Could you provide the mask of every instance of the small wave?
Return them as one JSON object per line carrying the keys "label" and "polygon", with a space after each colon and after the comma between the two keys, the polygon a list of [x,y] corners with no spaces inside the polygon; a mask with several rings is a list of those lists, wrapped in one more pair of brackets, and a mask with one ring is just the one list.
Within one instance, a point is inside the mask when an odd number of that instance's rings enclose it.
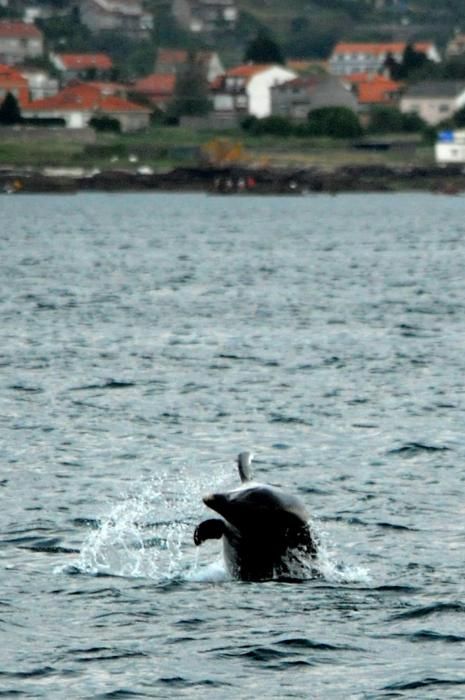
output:
{"label": "small wave", "polygon": [[141,694],[140,691],[133,691],[126,689],[119,689],[114,691],[111,691],[93,696],[95,700],[123,700],[126,698],[141,697],[152,697],[151,695]]}
{"label": "small wave", "polygon": [[338,654],[342,651],[358,651],[360,649],[345,645],[332,644],[305,638],[288,638],[264,645],[245,645],[234,647],[221,647],[208,650],[215,653],[218,658],[225,659],[239,658],[243,661],[250,661],[269,668],[283,669],[298,665],[312,666],[326,662],[331,663],[334,654]]}
{"label": "small wave", "polygon": [[182,688],[188,688],[194,686],[206,686],[209,688],[219,688],[228,687],[232,684],[220,681],[210,679],[192,680],[187,679],[180,676],[173,676],[171,677],[163,677],[158,679],[157,682],[166,685]]}
{"label": "small wave", "polygon": [[22,392],[29,393],[43,393],[44,390],[40,387],[36,387],[20,384],[13,384],[8,387],[9,389]]}
{"label": "small wave", "polygon": [[409,442],[397,448],[394,448],[388,451],[387,454],[396,455],[396,454],[407,457],[414,456],[423,453],[429,453],[449,451],[451,448],[441,445],[434,445],[418,442]]}
{"label": "small wave", "polygon": [[6,671],[0,671],[0,677],[23,679],[48,676],[55,673],[55,669],[50,666],[44,666],[25,671],[14,671],[10,672]]}
{"label": "small wave", "polygon": [[347,645],[331,644],[323,642],[317,642],[307,638],[286,638],[275,643],[277,646],[305,652],[311,650],[334,651],[344,651],[349,650],[358,651],[358,648]]}
{"label": "small wave", "polygon": [[399,524],[387,522],[379,522],[375,524],[382,529],[391,529],[399,531],[409,531],[414,532],[418,531],[417,528],[414,528]]}
{"label": "small wave", "polygon": [[147,657],[146,653],[141,651],[127,650],[117,650],[107,647],[91,647],[93,648],[75,649],[71,649],[66,653],[74,659],[72,660],[78,663],[88,663],[93,661],[97,661],[121,659],[128,659],[136,657]]}
{"label": "small wave", "polygon": [[451,613],[465,613],[465,604],[458,602],[452,603],[438,603],[426,606],[416,607],[413,609],[393,615],[390,619],[393,620],[402,620],[415,619],[424,617],[428,617],[432,615]]}
{"label": "small wave", "polygon": [[395,636],[407,638],[410,642],[434,642],[459,643],[465,642],[465,636],[439,633],[431,630],[421,630],[410,634],[400,634]]}
{"label": "small wave", "polygon": [[395,691],[396,690],[415,690],[421,688],[436,686],[454,686],[465,685],[465,679],[442,679],[434,677],[427,677],[413,681],[399,682],[384,687],[383,690]]}
{"label": "small wave", "polygon": [[301,418],[297,416],[288,416],[278,413],[274,413],[270,415],[270,422],[272,423],[291,424],[308,426],[313,424],[312,423]]}
{"label": "small wave", "polygon": [[100,383],[86,385],[75,387],[70,388],[70,391],[82,391],[99,389],[121,389],[130,388],[135,386],[134,382],[119,380],[109,379],[104,382]]}

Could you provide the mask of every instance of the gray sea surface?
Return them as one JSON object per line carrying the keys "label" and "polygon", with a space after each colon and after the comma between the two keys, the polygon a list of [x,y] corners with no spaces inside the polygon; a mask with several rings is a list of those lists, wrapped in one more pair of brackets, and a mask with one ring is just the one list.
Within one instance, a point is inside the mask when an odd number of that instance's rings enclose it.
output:
{"label": "gray sea surface", "polygon": [[[100,698],[310,698],[333,700],[392,698],[465,698],[465,483],[465,199],[427,194],[313,195],[298,197],[234,197],[176,194],[81,194],[74,196],[2,196],[0,204],[0,696],[49,699]],[[192,530],[207,514],[201,495],[238,485],[234,457],[247,448],[256,454],[256,477],[299,495],[308,508],[321,541],[318,578],[292,582],[241,583],[227,576],[218,540],[194,547]]]}

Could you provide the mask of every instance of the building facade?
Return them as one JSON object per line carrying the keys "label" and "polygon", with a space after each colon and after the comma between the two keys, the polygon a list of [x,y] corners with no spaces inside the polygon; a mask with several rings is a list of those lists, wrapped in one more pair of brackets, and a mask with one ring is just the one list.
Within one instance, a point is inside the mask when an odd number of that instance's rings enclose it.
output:
{"label": "building facade", "polygon": [[212,89],[213,105],[215,113],[228,113],[240,116],[250,115],[261,118],[270,116],[272,112],[271,91],[272,87],[297,78],[297,73],[279,65],[267,64],[262,65],[252,64],[246,64],[229,70],[216,82]]}
{"label": "building facade", "polygon": [[209,33],[221,30],[227,30],[234,29],[237,23],[239,14],[235,0],[173,0],[172,9],[173,16],[181,26],[189,31],[196,33]]}
{"label": "building facade", "polygon": [[111,58],[107,54],[101,53],[85,53],[81,54],[61,53],[51,53],[50,60],[58,71],[60,72],[62,84],[78,79],[87,80],[108,80],[111,76],[113,65]]}
{"label": "building facade", "polygon": [[141,0],[81,0],[79,6],[81,22],[92,32],[96,33],[106,31],[121,32],[135,39],[149,39],[153,26],[153,15],[145,11]]}
{"label": "building facade", "polygon": [[117,96],[103,94],[99,88],[88,84],[78,84],[72,86],[68,86],[52,97],[31,102],[23,112],[24,117],[43,119],[59,119],[64,121],[67,128],[85,128],[93,117],[110,117],[119,121],[122,132],[128,132],[137,131],[149,127],[151,110]]}
{"label": "building facade", "polygon": [[[402,62],[404,52],[407,46],[407,42],[375,43],[358,43],[340,42],[334,48],[329,59],[329,71],[334,75],[344,76],[356,73],[375,73],[382,70],[386,60],[390,56],[395,59],[398,63]],[[429,60],[436,62],[440,62],[440,56],[433,42],[415,42],[413,48],[418,52],[424,53]]]}
{"label": "building facade", "polygon": [[279,85],[272,86],[271,91],[272,114],[299,121],[306,120],[310,111],[324,107],[345,107],[354,111],[358,111],[358,103],[356,98],[349,88],[342,83],[339,79],[333,76],[309,76],[307,77],[299,77]]}
{"label": "building facade", "polygon": [[224,67],[217,52],[204,50],[195,52],[191,55],[188,50],[180,49],[158,48],[155,64],[155,72],[158,74],[176,74],[183,70],[190,60],[194,60],[199,67],[201,68],[207,82],[211,83],[219,76],[223,75],[225,71]]}
{"label": "building facade", "polygon": [[30,59],[39,58],[43,56],[44,50],[44,41],[42,32],[35,25],[23,22],[0,21],[0,62],[9,65],[21,64]]}
{"label": "building facade", "polygon": [[423,81],[411,86],[404,94],[400,101],[400,108],[403,113],[414,113],[421,117],[428,125],[435,126],[445,120],[450,118],[455,112],[465,106],[465,81],[456,81],[449,80],[445,81]]}

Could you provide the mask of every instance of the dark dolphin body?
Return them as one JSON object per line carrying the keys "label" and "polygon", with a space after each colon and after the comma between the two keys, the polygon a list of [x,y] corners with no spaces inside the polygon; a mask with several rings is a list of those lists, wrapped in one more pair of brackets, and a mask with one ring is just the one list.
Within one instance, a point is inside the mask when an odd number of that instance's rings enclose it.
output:
{"label": "dark dolphin body", "polygon": [[283,578],[296,577],[296,569],[308,571],[312,561],[316,559],[316,544],[308,524],[308,515],[302,502],[297,498],[269,485],[252,482],[250,467],[252,455],[246,451],[238,455],[238,467],[243,485],[237,489],[227,492],[208,495],[203,500],[206,505],[221,515],[223,519],[208,519],[199,524],[194,533],[194,543],[199,545],[206,540],[223,538],[225,560],[230,573],[238,579],[256,581]]}

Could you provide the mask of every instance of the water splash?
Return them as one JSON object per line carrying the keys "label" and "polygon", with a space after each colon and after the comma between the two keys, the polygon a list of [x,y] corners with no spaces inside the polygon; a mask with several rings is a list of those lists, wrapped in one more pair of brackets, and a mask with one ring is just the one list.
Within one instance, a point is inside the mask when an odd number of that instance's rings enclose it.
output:
{"label": "water splash", "polygon": [[[215,560],[211,560],[212,548],[195,548],[192,541],[192,532],[202,513],[202,495],[213,488],[220,488],[229,477],[225,472],[219,473],[213,484],[211,476],[195,479],[183,469],[174,474],[162,473],[147,481],[135,484],[129,493],[124,494],[119,502],[110,506],[108,513],[98,520],[98,527],[90,531],[82,546],[78,559],[60,570],[83,573],[89,575],[106,575],[150,579],[158,583],[179,579],[191,582],[223,582],[231,579],[223,560],[222,554],[215,552]],[[313,522],[311,526],[319,543],[317,561],[307,561],[306,555],[293,551],[293,557],[288,562],[289,574],[292,578],[303,580],[321,577],[327,581],[337,583],[370,583],[371,577],[364,567],[338,561],[325,533],[318,522]]]}
{"label": "water splash", "polygon": [[318,571],[324,580],[331,583],[350,584],[357,584],[370,585],[372,582],[372,578],[368,569],[361,565],[353,563],[340,561],[337,556],[334,546],[327,532],[322,529],[321,523],[313,522],[312,528],[316,535],[319,542],[317,567]]}
{"label": "water splash", "polygon": [[[98,528],[90,532],[81,549],[79,558],[73,565],[74,570],[91,575],[103,574],[126,577],[147,578],[158,581],[169,580],[179,577],[195,580],[195,576],[202,578],[201,568],[198,551],[193,549],[192,534],[194,525],[202,510],[201,496],[212,487],[212,482],[188,476],[183,470],[174,476],[164,473],[135,486],[131,493],[125,494],[120,502],[112,506],[107,515],[100,518]],[[225,476],[218,476],[218,486]],[[212,572],[215,579],[218,574]]]}

